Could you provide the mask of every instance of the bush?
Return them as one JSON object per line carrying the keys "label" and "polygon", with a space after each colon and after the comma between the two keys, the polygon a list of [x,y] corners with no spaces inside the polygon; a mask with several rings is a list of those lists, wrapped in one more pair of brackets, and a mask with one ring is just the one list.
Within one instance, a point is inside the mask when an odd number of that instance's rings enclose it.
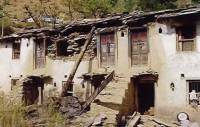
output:
{"label": "bush", "polygon": [[2,33],[2,21],[3,23],[4,31],[4,35],[8,35],[13,33],[15,31],[12,29],[12,25],[10,24],[12,24],[10,20],[8,19],[10,18],[3,18],[5,19],[1,19],[0,22],[0,33]]}

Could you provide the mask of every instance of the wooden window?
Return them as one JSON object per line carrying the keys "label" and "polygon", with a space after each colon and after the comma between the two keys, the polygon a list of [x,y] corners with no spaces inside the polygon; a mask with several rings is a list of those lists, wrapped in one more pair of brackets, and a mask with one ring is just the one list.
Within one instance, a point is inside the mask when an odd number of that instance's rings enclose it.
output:
{"label": "wooden window", "polygon": [[180,51],[194,51],[195,49],[195,42],[196,30],[196,26],[194,25],[190,25],[192,26],[188,26],[180,27],[176,29],[177,33],[177,50]]}
{"label": "wooden window", "polygon": [[132,65],[134,65],[147,64],[148,62],[148,50],[149,52],[148,47],[147,36],[147,32],[146,28],[143,28],[139,29],[135,29],[131,31],[131,61]]}
{"label": "wooden window", "polygon": [[11,90],[15,89],[13,88],[17,85],[17,81],[20,79],[11,79]]}
{"label": "wooden window", "polygon": [[19,59],[20,57],[20,43],[13,43],[13,53],[12,58],[15,59]]}
{"label": "wooden window", "polygon": [[197,99],[196,102],[196,104],[200,105],[200,80],[190,80],[192,81],[188,81],[188,86],[189,84],[188,88],[188,92],[189,104],[193,103],[192,102],[191,97],[189,96],[193,96],[191,94],[192,91],[195,91]]}
{"label": "wooden window", "polygon": [[[70,84],[67,89],[67,95],[69,96],[73,96],[73,84]],[[68,81],[62,81],[62,85],[63,89],[64,87],[67,82]]]}
{"label": "wooden window", "polygon": [[37,39],[35,42],[35,68],[43,68],[45,65],[46,60],[45,57],[45,40],[43,39]]}
{"label": "wooden window", "polygon": [[102,34],[100,36],[100,54],[101,66],[104,67],[111,66],[115,65],[115,45],[114,32],[110,33],[108,33]]}

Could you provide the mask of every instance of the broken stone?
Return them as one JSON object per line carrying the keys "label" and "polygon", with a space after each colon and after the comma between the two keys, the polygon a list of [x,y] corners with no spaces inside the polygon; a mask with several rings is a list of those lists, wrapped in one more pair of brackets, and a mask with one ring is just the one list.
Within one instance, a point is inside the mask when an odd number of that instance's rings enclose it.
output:
{"label": "broken stone", "polygon": [[33,105],[31,106],[27,106],[25,110],[26,115],[28,119],[37,118],[39,117],[39,113],[37,107]]}
{"label": "broken stone", "polygon": [[181,122],[180,120],[181,126],[182,127],[190,127],[190,121],[188,120],[182,120]]}
{"label": "broken stone", "polygon": [[93,124],[91,125],[95,126],[99,126],[103,125],[104,122],[107,118],[105,114],[104,113],[100,113],[94,120]]}
{"label": "broken stone", "polygon": [[71,96],[67,96],[69,97],[64,97],[60,99],[60,106],[59,111],[63,114],[66,119],[69,118],[71,118],[77,115],[79,115],[82,109],[82,107],[78,99],[78,98]]}
{"label": "broken stone", "polygon": [[94,118],[89,118],[89,119],[84,125],[84,127],[88,127],[92,126],[93,122],[94,122]]}
{"label": "broken stone", "polygon": [[199,127],[199,124],[197,123],[191,123],[191,126],[189,127]]}

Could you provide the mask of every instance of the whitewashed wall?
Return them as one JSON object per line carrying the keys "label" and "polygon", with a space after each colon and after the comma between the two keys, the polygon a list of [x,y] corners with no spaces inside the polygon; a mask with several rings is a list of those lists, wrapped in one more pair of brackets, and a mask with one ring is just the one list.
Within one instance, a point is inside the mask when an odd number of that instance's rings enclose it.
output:
{"label": "whitewashed wall", "polygon": [[[0,79],[0,85],[1,89],[7,92],[11,90],[11,79],[19,79],[22,74],[22,76],[30,74],[33,69],[33,40],[31,39],[21,39],[21,48],[20,59],[12,59],[12,42],[2,43],[1,42],[0,53],[0,70],[1,74]],[[29,46],[27,46],[27,44],[28,42]]]}
{"label": "whitewashed wall", "polygon": [[[62,81],[66,81],[65,75],[69,75],[73,66],[75,62],[75,61],[52,60],[47,57],[46,58],[46,63],[45,68],[37,69],[34,68],[34,48],[35,44],[33,40],[33,38],[28,39],[22,38],[21,40],[20,59],[12,59],[12,42],[1,43],[0,52],[0,73],[1,71],[0,80],[0,89],[7,93],[12,90],[11,89],[11,79],[22,79],[26,77],[27,76],[32,75],[41,76],[39,75],[49,76],[53,78],[53,83],[56,83],[57,88],[60,93],[62,89]],[[89,70],[89,61],[82,61],[80,65],[75,76],[74,83],[75,81],[74,92],[74,93],[78,93],[83,92],[80,90],[83,90],[81,85],[79,83],[83,80],[77,77],[79,77],[83,74],[88,72]]]}
{"label": "whitewashed wall", "polygon": [[[149,31],[150,35],[150,62],[151,60],[150,68],[157,72],[158,72],[159,76],[158,82],[156,87],[156,110],[161,113],[169,114],[173,114],[174,118],[176,116],[177,112],[191,110],[190,106],[188,105],[187,98],[187,80],[198,79],[200,79],[200,65],[199,67],[200,59],[200,37],[199,39],[200,33],[200,26],[198,22],[197,25],[197,34],[196,43],[197,47],[196,51],[192,52],[182,52],[176,51],[176,35],[175,28],[172,28],[168,25],[164,24],[160,24],[156,23],[158,24],[152,24]],[[175,88],[173,92],[171,88],[170,87],[171,82],[175,84]],[[159,34],[157,30],[162,27],[163,33]],[[181,74],[183,74],[186,76],[183,78],[181,78]]]}
{"label": "whitewashed wall", "polygon": [[[62,88],[62,81],[66,81],[68,79],[66,78],[65,77],[66,74],[68,77],[72,69],[75,62],[76,61],[69,61],[57,60],[47,59],[46,71],[47,71],[46,75],[50,75],[53,79],[53,82],[56,83],[57,87],[59,92],[61,92]],[[85,89],[83,89],[81,84],[82,80],[80,77],[85,73],[88,73],[89,69],[89,61],[82,61],[80,65],[79,66],[74,79],[74,85],[75,83],[73,90],[74,88],[74,96],[80,97],[82,96],[78,94],[84,94],[85,90],[84,92]]]}

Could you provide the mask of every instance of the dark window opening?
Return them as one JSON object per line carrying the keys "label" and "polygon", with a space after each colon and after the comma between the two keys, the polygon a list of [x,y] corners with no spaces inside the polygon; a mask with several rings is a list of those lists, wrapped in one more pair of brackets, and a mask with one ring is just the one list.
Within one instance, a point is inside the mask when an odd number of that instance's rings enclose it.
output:
{"label": "dark window opening", "polygon": [[121,37],[124,37],[124,32],[121,32]]}
{"label": "dark window opening", "polygon": [[45,49],[46,47],[45,51],[45,55],[46,55],[51,52],[48,51],[48,48],[52,46],[53,44],[54,46],[54,42],[49,38],[46,38],[45,45]]}
{"label": "dark window opening", "polygon": [[11,79],[11,90],[15,89],[13,88],[17,86],[17,81],[20,79]]}
{"label": "dark window opening", "polygon": [[[67,89],[67,96],[73,96],[73,84],[70,84]],[[62,87],[64,87],[66,85],[67,81],[62,81]]]}
{"label": "dark window opening", "polygon": [[136,65],[147,64],[148,62],[148,54],[149,48],[148,50],[147,34],[147,29],[145,28],[141,29],[136,29],[131,31],[131,63],[132,65]]}
{"label": "dark window opening", "polygon": [[11,58],[16,59],[20,59],[20,45],[22,44],[18,43],[13,43],[13,57]]}
{"label": "dark window opening", "polygon": [[[65,42],[60,42],[58,43],[57,44],[57,56],[66,56],[71,52],[69,51],[68,53],[67,46],[68,48],[68,44]],[[73,51],[72,50],[72,52],[73,52]]]}
{"label": "dark window opening", "polygon": [[114,32],[110,33],[105,33],[100,35],[100,51],[101,55],[100,53],[101,66],[105,67],[110,66],[116,65],[115,64],[115,45]]}
{"label": "dark window opening", "polygon": [[176,29],[177,33],[177,47],[178,51],[194,51],[195,49],[195,42],[196,30],[196,26],[194,25],[190,25],[192,26],[188,26],[180,27]]}
{"label": "dark window opening", "polygon": [[58,84],[54,83],[54,87],[58,86],[56,85]]}

